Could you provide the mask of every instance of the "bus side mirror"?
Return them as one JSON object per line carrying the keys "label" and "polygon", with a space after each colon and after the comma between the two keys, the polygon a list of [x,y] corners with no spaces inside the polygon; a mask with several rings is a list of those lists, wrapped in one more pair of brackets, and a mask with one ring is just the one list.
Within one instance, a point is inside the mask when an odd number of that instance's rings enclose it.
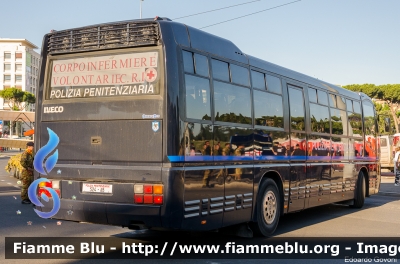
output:
{"label": "bus side mirror", "polygon": [[384,120],[384,128],[385,132],[390,132],[390,119],[389,117],[385,117]]}

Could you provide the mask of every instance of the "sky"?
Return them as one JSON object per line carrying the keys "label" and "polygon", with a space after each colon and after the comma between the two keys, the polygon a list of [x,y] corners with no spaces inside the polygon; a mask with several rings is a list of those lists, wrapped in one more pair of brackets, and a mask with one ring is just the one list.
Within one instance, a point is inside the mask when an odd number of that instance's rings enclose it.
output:
{"label": "sky", "polygon": [[[242,52],[330,83],[341,85],[369,83],[379,85],[400,83],[400,15],[400,0],[257,0],[143,0],[142,5],[142,18],[166,17],[196,28],[206,27],[201,30],[227,39],[235,43]],[[140,19],[140,0],[76,0],[62,1],[58,0],[20,1],[2,0],[0,5],[2,10],[0,18],[0,38],[25,38],[40,48],[36,51],[40,53],[43,36],[51,30],[62,30],[102,23],[136,19]],[[238,6],[181,19],[177,18],[234,5]],[[209,27],[205,26],[244,16],[244,17]]]}

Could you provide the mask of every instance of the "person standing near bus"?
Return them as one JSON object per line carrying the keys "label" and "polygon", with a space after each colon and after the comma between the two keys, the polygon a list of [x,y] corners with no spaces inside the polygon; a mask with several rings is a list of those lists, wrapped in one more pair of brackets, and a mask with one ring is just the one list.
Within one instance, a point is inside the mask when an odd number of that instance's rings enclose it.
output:
{"label": "person standing near bus", "polygon": [[220,142],[218,142],[218,143],[214,145],[214,149],[213,154],[215,156],[221,156],[222,154],[222,150],[220,146]]}
{"label": "person standing near bus", "polygon": [[[214,145],[214,149],[213,154],[215,156],[223,156],[223,150],[220,145],[220,143],[218,140],[217,144]],[[224,170],[222,169],[221,168],[216,176],[216,180],[220,185],[223,184],[223,180]],[[228,144],[229,146],[229,143]]]}
{"label": "person standing near bus", "polygon": [[[245,148],[243,144],[241,144],[235,149],[234,154],[234,156],[244,156],[245,150]],[[235,180],[241,180],[241,177],[243,172],[242,168],[236,168],[235,171]],[[241,164],[240,162],[239,164]]]}
{"label": "person standing near bus", "polygon": [[[230,156],[231,154],[231,150],[230,143],[225,143],[225,147],[221,150],[221,148],[219,147],[217,148],[218,154],[213,153],[215,154],[213,155],[226,156]],[[223,178],[224,174],[224,170],[222,169],[221,168],[216,177],[217,182],[221,184],[224,182],[220,180],[224,179]],[[217,145],[220,146],[220,142],[219,141]],[[216,151],[215,148],[214,151]]]}
{"label": "person standing near bus", "polygon": [[296,145],[291,155],[294,156],[305,156],[305,151],[301,149],[300,148],[299,144],[296,144]]}
{"label": "person standing near bus", "polygon": [[225,156],[230,156],[231,154],[231,150],[230,143],[225,143],[225,146],[222,151],[222,155]]}
{"label": "person standing near bus", "polygon": [[33,153],[34,144],[33,142],[29,142],[25,145],[27,146],[26,150],[22,154],[20,162],[23,168],[21,176],[22,183],[21,194],[22,204],[31,204],[31,201],[29,200],[28,193],[28,189],[30,185],[33,181],[33,175],[34,169],[33,162],[34,158]]}
{"label": "person standing near bus", "polygon": [[211,155],[211,148],[210,143],[209,141],[205,141],[204,145],[203,146],[203,153],[201,154],[209,156]]}
{"label": "person standing near bus", "polygon": [[400,182],[400,167],[399,169],[400,163],[399,157],[400,155],[400,147],[396,147],[395,151],[394,164],[395,184],[394,182],[395,187],[396,186],[399,186]]}
{"label": "person standing near bus", "polygon": [[[208,169],[207,168],[204,172],[203,180],[202,185],[203,188],[212,187],[209,184],[210,179],[209,178],[210,172],[212,172]],[[210,142],[206,140],[203,146],[203,153],[201,153],[205,156],[209,156],[213,153],[211,153],[211,149]]]}
{"label": "person standing near bus", "polygon": [[277,151],[279,144],[278,142],[274,142],[274,144],[272,148],[272,153],[273,151],[274,155],[277,155]]}
{"label": "person standing near bus", "polygon": [[279,142],[275,142],[275,146],[273,147],[273,151],[275,155],[280,156],[286,156],[287,152],[287,151],[286,147],[282,146],[283,145]]}

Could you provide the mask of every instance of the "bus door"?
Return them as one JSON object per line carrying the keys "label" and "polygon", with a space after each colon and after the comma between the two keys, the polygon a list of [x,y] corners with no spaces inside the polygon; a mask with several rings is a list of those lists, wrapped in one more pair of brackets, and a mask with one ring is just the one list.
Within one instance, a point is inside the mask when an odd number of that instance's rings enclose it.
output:
{"label": "bus door", "polygon": [[330,103],[330,112],[332,136],[331,138],[332,144],[334,150],[332,154],[331,187],[331,191],[330,198],[331,202],[336,202],[348,199],[354,198],[355,181],[358,173],[354,163],[359,160],[363,145],[362,138],[359,136],[361,127],[356,129],[353,132],[352,125],[356,128],[357,123],[361,126],[361,116],[357,113],[353,113],[352,101],[337,95],[331,94],[329,95]]}
{"label": "bus door", "polygon": [[288,156],[291,162],[290,169],[290,186],[289,199],[288,212],[291,212],[301,210],[305,208],[306,195],[308,179],[307,178],[306,157],[307,143],[305,131],[305,126],[306,114],[304,100],[303,87],[287,84],[288,89],[290,112],[290,132],[291,137],[289,146],[286,146]]}
{"label": "bus door", "polygon": [[[254,144],[253,130],[249,128],[245,128],[221,126],[216,126],[214,132],[214,144],[220,147],[215,147],[214,153],[217,155],[213,157],[217,164],[224,164],[224,171],[222,176],[224,177],[224,200],[220,202],[224,202],[223,222],[223,226],[227,226],[252,220],[251,219],[253,199],[253,184],[254,176],[253,171],[254,167],[253,162],[254,148]],[[220,149],[219,152],[215,149]]]}
{"label": "bus door", "polygon": [[332,150],[330,136],[316,135],[310,134],[308,142],[307,171],[307,176],[308,182],[307,187],[307,191],[306,208],[324,204],[330,203],[331,183],[331,156]]}
{"label": "bus door", "polygon": [[288,150],[288,155],[290,159],[290,188],[289,211],[291,212],[301,210],[305,208],[305,204],[307,192],[307,182],[308,184],[307,175],[306,158],[307,146],[306,133],[291,132],[290,148]]}
{"label": "bus door", "polygon": [[330,131],[330,116],[328,95],[325,91],[319,90],[310,87],[307,89],[309,105],[309,129],[307,145],[307,177],[308,181],[307,188],[306,208],[324,204],[330,203],[331,183],[331,160],[333,153]]}

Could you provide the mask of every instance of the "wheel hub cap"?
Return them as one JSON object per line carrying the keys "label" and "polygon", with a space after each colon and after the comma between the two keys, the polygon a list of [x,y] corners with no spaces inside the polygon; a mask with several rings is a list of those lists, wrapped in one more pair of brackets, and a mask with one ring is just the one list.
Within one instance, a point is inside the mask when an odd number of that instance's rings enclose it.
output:
{"label": "wheel hub cap", "polygon": [[276,196],[275,195],[272,191],[268,191],[265,195],[263,201],[263,208],[264,210],[263,215],[264,219],[267,224],[271,224],[274,220],[276,216],[277,208]]}

